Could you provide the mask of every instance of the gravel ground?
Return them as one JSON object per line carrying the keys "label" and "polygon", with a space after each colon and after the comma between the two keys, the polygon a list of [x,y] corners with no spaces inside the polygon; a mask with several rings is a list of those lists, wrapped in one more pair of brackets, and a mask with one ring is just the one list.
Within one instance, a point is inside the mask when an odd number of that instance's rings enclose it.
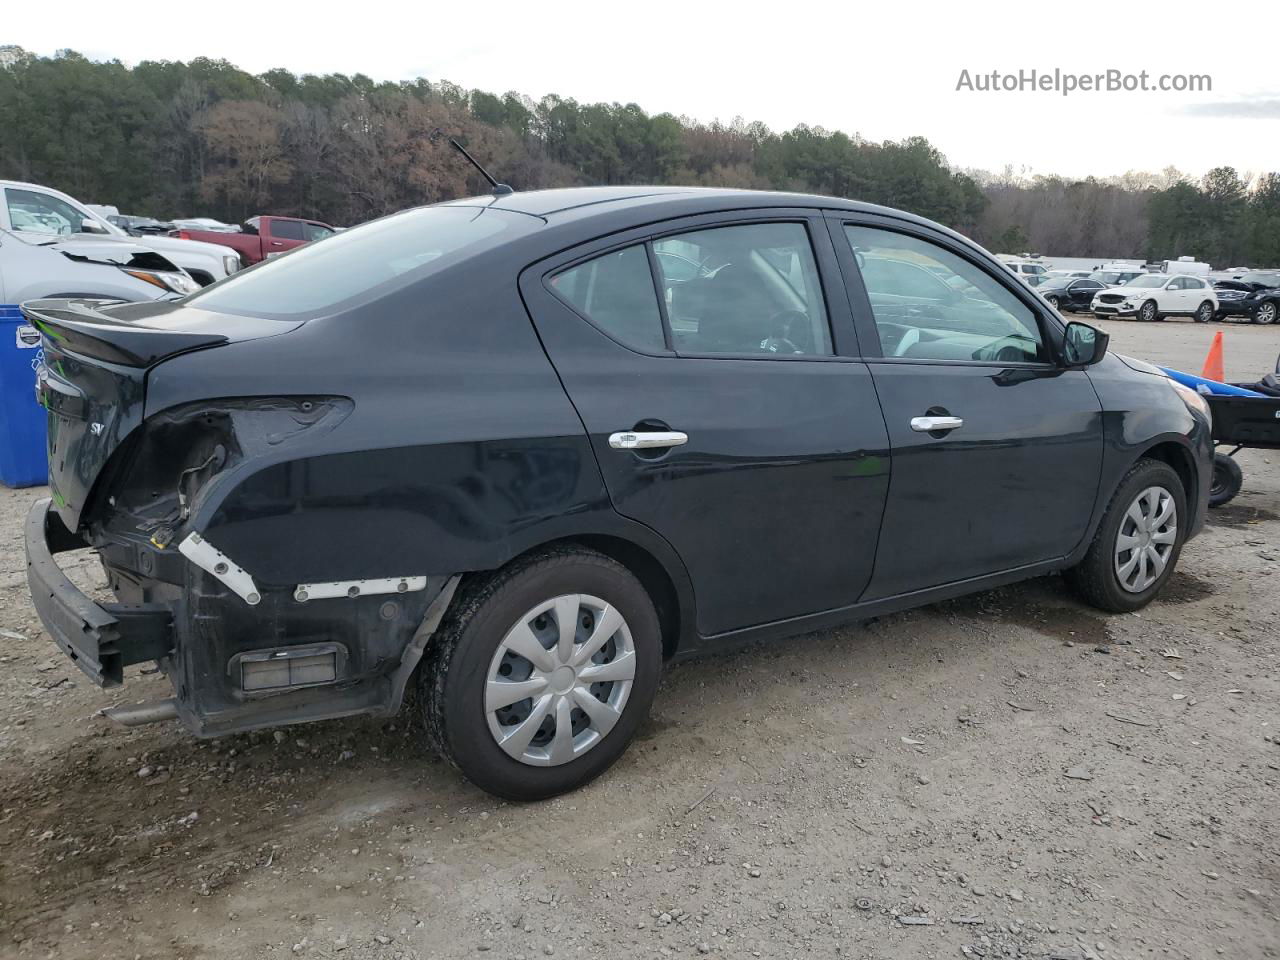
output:
{"label": "gravel ground", "polygon": [[[94,715],[101,706],[165,695],[163,680],[135,669],[123,692],[93,688],[43,634],[26,598],[20,520],[39,490],[0,491],[0,957],[266,958],[594,957],[1280,957],[1280,837],[1275,818],[1280,768],[1280,474],[1274,453],[1244,452],[1245,489],[1188,548],[1162,599],[1138,615],[1104,617],[1075,603],[1056,577],[670,669],[640,738],[609,775],[578,793],[539,805],[510,805],[479,793],[422,750],[412,724],[341,721],[198,743],[172,723],[126,731]],[[1214,327],[1110,322],[1117,350],[1171,365],[1198,370]],[[1227,331],[1227,376],[1253,379],[1275,363],[1280,331],[1232,325]],[[78,555],[72,577],[102,588],[92,557]]]}

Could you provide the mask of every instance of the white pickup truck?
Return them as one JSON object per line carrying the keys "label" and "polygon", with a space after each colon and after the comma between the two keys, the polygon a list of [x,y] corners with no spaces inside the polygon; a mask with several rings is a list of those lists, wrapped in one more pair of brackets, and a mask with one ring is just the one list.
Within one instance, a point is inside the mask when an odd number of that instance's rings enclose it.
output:
{"label": "white pickup truck", "polygon": [[135,242],[84,234],[58,236],[0,230],[0,304],[15,305],[28,300],[56,297],[97,298],[136,301],[166,299],[193,293],[200,288],[190,277],[162,255]]}
{"label": "white pickup truck", "polygon": [[81,234],[142,246],[158,253],[182,269],[202,287],[239,270],[242,265],[238,251],[219,244],[161,236],[132,237],[98,213],[66,194],[45,186],[14,181],[0,181],[3,201],[0,205],[0,228],[28,238],[34,235],[59,238]]}

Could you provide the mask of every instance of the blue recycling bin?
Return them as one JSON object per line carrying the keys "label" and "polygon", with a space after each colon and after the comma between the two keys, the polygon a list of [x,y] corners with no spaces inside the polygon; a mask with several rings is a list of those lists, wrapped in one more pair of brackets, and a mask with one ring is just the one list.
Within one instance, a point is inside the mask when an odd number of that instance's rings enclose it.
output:
{"label": "blue recycling bin", "polygon": [[38,403],[35,393],[36,367],[42,358],[41,341],[37,330],[27,324],[16,305],[0,305],[0,482],[9,487],[25,487],[45,484],[48,478],[47,457],[47,417],[45,409]]}

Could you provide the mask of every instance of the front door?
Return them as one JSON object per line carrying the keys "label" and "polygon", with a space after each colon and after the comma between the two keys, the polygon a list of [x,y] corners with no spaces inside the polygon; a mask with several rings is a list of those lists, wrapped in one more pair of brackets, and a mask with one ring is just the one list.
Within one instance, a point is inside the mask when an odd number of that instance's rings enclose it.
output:
{"label": "front door", "polygon": [[1092,304],[1093,298],[1103,289],[1103,285],[1097,281],[1086,279],[1072,281],[1068,288],[1068,303],[1073,310],[1082,311],[1088,311]]}
{"label": "front door", "polygon": [[832,230],[847,278],[860,334],[885,416],[892,450],[893,468],[875,569],[865,599],[880,599],[1009,570],[1065,556],[1084,538],[1097,494],[1103,446],[1101,405],[1085,372],[1057,366],[1051,328],[1014,281],[971,255],[965,246],[932,231],[872,220],[855,223],[833,215]]}
{"label": "front door", "polygon": [[693,582],[699,634],[708,636],[855,603],[870,579],[888,478],[887,436],[868,367],[855,358],[851,319],[824,221],[797,210],[748,223],[707,216],[663,230],[650,229],[596,242],[524,271],[520,287],[547,351],[587,429],[615,509],[664,535],[682,558]]}

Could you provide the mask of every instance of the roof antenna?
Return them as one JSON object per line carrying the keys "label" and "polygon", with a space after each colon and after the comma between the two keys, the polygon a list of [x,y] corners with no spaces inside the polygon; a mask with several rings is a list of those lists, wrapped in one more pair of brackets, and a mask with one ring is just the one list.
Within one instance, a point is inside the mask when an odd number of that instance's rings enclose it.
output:
{"label": "roof antenna", "polygon": [[[454,137],[448,137],[448,143],[461,153],[482,175],[492,185],[492,192],[495,197],[505,196],[514,192],[512,187],[504,183],[499,183]],[[435,142],[443,133],[440,129],[436,129],[430,136],[430,141]]]}

